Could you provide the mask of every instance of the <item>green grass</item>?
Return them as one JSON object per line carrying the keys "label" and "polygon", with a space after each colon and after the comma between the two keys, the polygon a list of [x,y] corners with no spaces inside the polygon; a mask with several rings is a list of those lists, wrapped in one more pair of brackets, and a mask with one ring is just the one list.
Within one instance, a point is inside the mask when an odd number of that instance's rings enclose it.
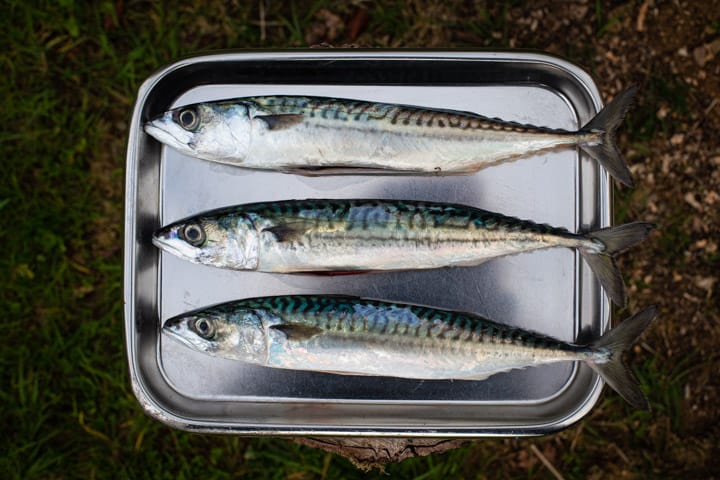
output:
{"label": "green grass", "polygon": [[[156,69],[184,55],[215,49],[304,46],[306,30],[321,7],[348,16],[355,8],[339,1],[266,2],[267,39],[261,41],[258,2],[203,2],[181,5],[164,1],[99,1],[90,3],[65,0],[58,2],[5,2],[1,17],[0,59],[5,70],[0,85],[5,121],[0,136],[4,159],[0,193],[0,246],[0,299],[3,315],[0,358],[1,402],[0,474],[5,478],[226,478],[307,479],[367,478],[344,458],[278,439],[202,436],[172,430],[144,416],[131,390],[126,363],[122,306],[122,246],[124,150],[132,104],[140,83]],[[371,478],[551,478],[550,474],[529,450],[529,445],[558,450],[554,462],[568,478],[584,478],[600,460],[616,461],[607,451],[608,437],[624,448],[640,450],[629,467],[637,475],[652,467],[635,460],[646,455],[662,455],[662,437],[648,434],[658,415],[676,427],[681,415],[682,380],[691,372],[689,363],[680,363],[666,373],[667,365],[648,360],[639,369],[646,388],[653,392],[654,413],[633,412],[615,395],[607,395],[587,421],[557,436],[535,440],[487,440],[441,455],[412,459],[367,475]],[[451,46],[507,46],[511,30],[508,9],[520,5],[488,2],[473,7],[459,1],[359,2],[373,12],[361,42],[376,46],[423,46],[435,41]],[[670,109],[683,113],[684,86],[661,72],[653,72],[645,88],[647,101],[633,116],[626,130],[642,142],[662,131],[667,133],[673,125],[655,119],[656,100],[670,101]],[[666,250],[688,242],[684,223],[669,228]],[[565,52],[584,64],[592,64],[593,49],[568,45]],[[612,19],[599,10],[598,35]],[[462,28],[472,36],[453,41],[452,31]],[[626,211],[638,203],[627,199]]]}
{"label": "green grass", "polygon": [[[674,131],[679,118],[684,118],[689,114],[687,100],[689,90],[688,86],[680,80],[667,74],[664,66],[649,66],[639,86],[642,92],[642,97],[634,108],[627,122],[627,129],[634,133],[633,138],[634,146],[639,146],[646,142],[657,138],[661,135],[666,138],[670,138],[670,133]],[[660,108],[664,108],[668,111],[666,117],[660,118],[658,114]]]}

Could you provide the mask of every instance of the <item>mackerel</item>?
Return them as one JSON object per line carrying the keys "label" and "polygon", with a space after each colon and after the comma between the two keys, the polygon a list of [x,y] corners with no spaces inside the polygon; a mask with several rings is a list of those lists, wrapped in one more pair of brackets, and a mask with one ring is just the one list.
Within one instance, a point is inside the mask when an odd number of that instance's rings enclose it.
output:
{"label": "mackerel", "polygon": [[158,140],[189,156],[253,169],[274,170],[311,175],[346,173],[398,173],[468,174],[485,167],[550,149],[577,146],[598,162],[623,184],[632,185],[631,174],[614,142],[614,132],[621,123],[637,90],[633,87],[622,92],[581,129],[573,131],[521,124],[468,112],[335,98],[296,96],[264,96],[240,98],[182,106],[164,113],[145,124],[145,131]]}
{"label": "mackerel", "polygon": [[320,199],[248,204],[211,211],[167,225],[154,234],[153,243],[160,248],[192,262],[229,269],[284,273],[313,272],[360,272],[384,270],[404,270],[477,265],[491,258],[556,247],[577,249],[586,260],[613,301],[620,305],[626,304],[623,279],[615,265],[613,255],[643,240],[655,225],[639,222],[583,233],[572,233],[567,230],[461,205],[414,201],[380,200],[324,200]]}
{"label": "mackerel", "polygon": [[655,318],[656,308],[651,307],[624,321],[595,341],[586,345],[565,342],[551,337],[492,321],[477,315],[413,305],[384,302],[353,297],[308,295],[256,298],[232,302],[184,314],[166,321],[162,329],[165,334],[189,347],[213,356],[269,367],[353,375],[367,375],[434,380],[444,379],[481,380],[501,372],[552,363],[570,361],[583,361],[600,374],[606,382],[633,406],[648,409],[648,403],[635,378],[622,362],[622,355]]}

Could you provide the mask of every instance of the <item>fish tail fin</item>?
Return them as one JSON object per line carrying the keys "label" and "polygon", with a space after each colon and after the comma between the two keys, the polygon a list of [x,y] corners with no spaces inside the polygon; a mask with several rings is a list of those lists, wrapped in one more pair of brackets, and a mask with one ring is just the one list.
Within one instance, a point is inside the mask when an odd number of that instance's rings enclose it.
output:
{"label": "fish tail fin", "polygon": [[614,137],[615,131],[622,122],[638,89],[634,85],[620,93],[592,119],[581,129],[581,133],[601,133],[601,140],[597,143],[580,143],[580,148],[597,161],[615,178],[622,184],[632,187],[633,183],[631,173],[615,143]]}
{"label": "fish tail fin", "polygon": [[608,385],[630,404],[634,407],[649,410],[650,408],[647,398],[642,391],[637,379],[622,359],[624,352],[628,350],[639,336],[645,331],[656,315],[657,309],[654,305],[631,317],[626,319],[595,342],[590,344],[590,349],[603,351],[607,355],[605,361],[588,361],[588,365],[596,371]]}
{"label": "fish tail fin", "polygon": [[618,226],[606,228],[587,233],[585,236],[602,244],[603,248],[599,251],[589,248],[579,248],[580,252],[613,302],[623,307],[626,303],[625,289],[623,279],[615,263],[614,255],[644,240],[656,226],[652,223],[642,222],[634,222]]}

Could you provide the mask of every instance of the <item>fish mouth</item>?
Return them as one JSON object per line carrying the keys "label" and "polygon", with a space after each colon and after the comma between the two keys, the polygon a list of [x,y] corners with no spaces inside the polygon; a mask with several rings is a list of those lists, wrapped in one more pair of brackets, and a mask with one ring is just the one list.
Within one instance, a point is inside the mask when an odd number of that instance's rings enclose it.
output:
{"label": "fish mouth", "polygon": [[152,240],[153,245],[160,249],[161,251],[165,251],[181,258],[193,261],[195,260],[195,248],[189,245],[178,237],[176,228],[166,228],[160,230],[153,235]]}
{"label": "fish mouth", "polygon": [[192,350],[212,354],[213,347],[211,342],[199,336],[190,326],[198,317],[193,314],[177,316],[166,320],[161,330],[161,334]]}
{"label": "fish mouth", "polygon": [[152,240],[153,244],[161,250],[166,250],[172,253],[176,253],[177,249],[175,246],[173,241],[174,239],[170,232],[161,230],[161,231],[154,233]]}
{"label": "fish mouth", "polygon": [[168,120],[166,115],[163,115],[144,124],[144,129],[146,133],[162,143],[172,147],[183,152],[192,152],[191,144],[192,134],[176,126]]}
{"label": "fish mouth", "polygon": [[163,334],[185,346],[195,348],[195,346],[186,335],[183,335],[183,331],[187,330],[187,327],[183,325],[186,323],[187,319],[183,317],[177,317],[166,320],[161,330]]}
{"label": "fish mouth", "polygon": [[175,246],[171,241],[172,239],[159,232],[154,234],[152,238],[152,244],[158,248],[162,250],[177,254],[179,250]]}

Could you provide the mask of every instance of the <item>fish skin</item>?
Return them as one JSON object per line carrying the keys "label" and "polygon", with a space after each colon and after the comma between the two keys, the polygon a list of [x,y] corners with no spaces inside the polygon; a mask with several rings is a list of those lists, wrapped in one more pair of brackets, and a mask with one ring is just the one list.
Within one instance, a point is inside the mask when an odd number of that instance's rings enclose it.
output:
{"label": "fish skin", "polygon": [[563,361],[582,361],[591,366],[624,398],[636,407],[647,408],[648,403],[635,378],[622,362],[622,354],[648,326],[655,316],[656,309],[651,307],[627,320],[592,343],[579,345],[493,321],[473,314],[398,303],[335,295],[294,295],[240,300],[190,312],[167,320],[162,328],[163,333],[198,351],[214,356],[268,367],[352,375],[367,375],[432,380],[448,379],[463,380],[482,380],[501,372]]}
{"label": "fish skin", "polygon": [[634,87],[623,92],[584,127],[577,131],[572,131],[515,123],[467,112],[323,97],[287,96],[248,97],[182,106],[164,113],[145,124],[145,131],[158,140],[189,156],[252,169],[276,170],[311,175],[355,173],[469,174],[486,167],[549,149],[578,146],[601,164],[623,184],[632,185],[631,174],[614,143],[613,134],[622,121],[635,93]]}
{"label": "fish skin", "polygon": [[[281,273],[374,271],[404,270],[477,265],[492,258],[554,247],[576,248],[586,259],[613,301],[621,305],[625,303],[623,280],[614,263],[613,255],[642,240],[654,226],[638,222],[582,234],[466,206],[442,203],[394,200],[331,200],[317,199],[248,204],[211,211],[165,226],[154,234],[153,243],[160,248],[192,262],[223,268]],[[182,233],[188,229],[199,229],[206,241],[194,246]]]}

